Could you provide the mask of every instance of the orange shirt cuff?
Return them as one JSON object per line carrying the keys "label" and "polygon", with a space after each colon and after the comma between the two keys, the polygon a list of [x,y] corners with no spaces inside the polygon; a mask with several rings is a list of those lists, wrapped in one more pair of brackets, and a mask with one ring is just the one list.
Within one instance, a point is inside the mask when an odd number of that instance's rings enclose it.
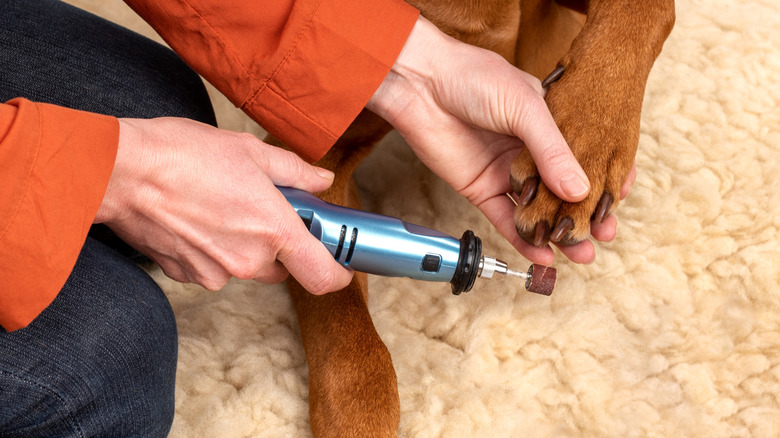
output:
{"label": "orange shirt cuff", "polygon": [[[371,98],[392,67],[416,21],[419,12],[403,1],[372,2],[361,0],[351,0],[344,2],[324,2],[313,17],[309,27],[300,37],[285,59],[279,64],[275,73],[242,107],[249,114],[261,122],[263,127],[305,158],[311,161],[321,158],[342,134]],[[346,9],[342,3],[349,3]]]}
{"label": "orange shirt cuff", "polygon": [[116,118],[68,109],[48,104],[34,103],[24,99],[16,99],[0,106],[0,162],[4,163],[4,171],[0,177],[0,193],[6,203],[0,210],[0,277],[3,285],[0,289],[0,325],[10,331],[26,326],[52,302],[66,281],[77,259],[93,220],[101,204],[113,167],[118,141],[119,126]]}

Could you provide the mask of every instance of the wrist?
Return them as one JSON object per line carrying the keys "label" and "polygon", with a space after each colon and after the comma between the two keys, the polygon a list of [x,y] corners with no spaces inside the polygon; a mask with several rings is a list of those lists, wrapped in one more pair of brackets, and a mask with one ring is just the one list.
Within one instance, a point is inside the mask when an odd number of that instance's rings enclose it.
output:
{"label": "wrist", "polygon": [[398,117],[413,100],[419,98],[422,93],[429,94],[430,87],[433,82],[433,75],[435,63],[433,56],[440,51],[449,38],[424,17],[418,16],[417,20],[411,31],[407,40],[390,71],[365,107],[394,125]]}
{"label": "wrist", "polygon": [[132,177],[138,177],[140,169],[138,167],[139,157],[132,155],[140,150],[139,134],[132,120],[119,118],[119,137],[116,156],[110,179],[100,207],[92,223],[109,223],[114,222],[122,216],[122,212],[126,212],[128,204],[128,194],[137,187],[138,181],[133,182]]}

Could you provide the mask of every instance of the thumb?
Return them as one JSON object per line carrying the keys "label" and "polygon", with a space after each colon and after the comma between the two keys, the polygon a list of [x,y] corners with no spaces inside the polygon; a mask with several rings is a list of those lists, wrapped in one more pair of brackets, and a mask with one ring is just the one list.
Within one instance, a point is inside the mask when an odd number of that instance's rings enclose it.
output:
{"label": "thumb", "polygon": [[[352,278],[353,272],[340,265],[322,243],[309,232],[290,205],[289,220],[293,224],[286,243],[277,254],[277,258],[294,278],[310,293],[320,295],[347,287]],[[335,175],[330,171],[307,163],[294,153],[266,144],[266,149],[263,155],[267,175],[275,185],[289,187],[315,193],[327,189],[333,182]]]}
{"label": "thumb", "polygon": [[264,144],[264,148],[260,153],[263,157],[259,157],[265,165],[262,166],[266,174],[275,185],[295,188],[312,193],[322,192],[330,186],[334,179],[334,174],[329,170],[309,164],[292,152],[270,145]]}
{"label": "thumb", "polygon": [[589,180],[569,148],[565,143],[553,143],[542,147],[537,151],[530,150],[545,185],[553,191],[560,198],[568,202],[577,202],[583,200],[588,194],[590,190],[590,184]]}
{"label": "thumb", "polygon": [[309,233],[301,220],[300,225],[296,227],[290,241],[296,244],[288,246],[277,254],[277,258],[287,269],[294,278],[309,292],[316,295],[320,295],[342,289],[348,285],[352,278],[354,272],[347,269],[338,263],[322,243]]}
{"label": "thumb", "polygon": [[590,190],[590,182],[559,130],[543,99],[539,96],[531,101],[526,109],[525,117],[518,117],[519,121],[514,128],[516,135],[523,139],[533,159],[546,186],[562,199],[569,202],[578,202],[585,198]]}

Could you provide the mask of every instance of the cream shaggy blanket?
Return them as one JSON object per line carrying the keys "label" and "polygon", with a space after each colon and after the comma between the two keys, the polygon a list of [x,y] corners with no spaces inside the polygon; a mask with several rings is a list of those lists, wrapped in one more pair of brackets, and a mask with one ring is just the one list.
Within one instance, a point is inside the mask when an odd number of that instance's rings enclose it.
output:
{"label": "cream shaggy blanket", "polygon": [[[401,437],[623,437],[627,436],[780,437],[780,99],[780,4],[775,0],[677,0],[677,24],[649,79],[637,163],[639,175],[630,195],[618,210],[619,234],[615,242],[597,245],[597,260],[589,266],[574,265],[558,255],[559,282],[552,298],[525,293],[520,282],[486,281],[464,296],[452,297],[447,285],[372,277],[370,307],[379,333],[391,351],[398,376],[402,415],[399,432]],[[218,294],[168,280],[159,272],[152,272],[168,295],[178,318],[180,345],[173,437],[308,437],[307,368],[291,303],[283,287],[235,281]],[[482,237],[486,250],[520,268],[528,263],[503,242],[474,208],[429,174],[397,136],[391,136],[363,165],[357,177],[366,208],[458,235],[469,227]],[[156,38],[153,32],[119,1],[70,0],[76,4]],[[260,129],[217,94],[213,94],[222,127],[261,133]]]}

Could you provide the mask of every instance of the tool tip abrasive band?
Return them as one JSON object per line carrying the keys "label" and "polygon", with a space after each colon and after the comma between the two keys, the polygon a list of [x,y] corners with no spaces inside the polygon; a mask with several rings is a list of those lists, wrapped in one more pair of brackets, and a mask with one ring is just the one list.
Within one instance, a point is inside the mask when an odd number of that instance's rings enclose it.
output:
{"label": "tool tip abrasive band", "polygon": [[552,294],[557,277],[557,270],[554,268],[537,264],[533,264],[529,269],[529,276],[526,282],[525,289],[531,292],[548,296]]}

